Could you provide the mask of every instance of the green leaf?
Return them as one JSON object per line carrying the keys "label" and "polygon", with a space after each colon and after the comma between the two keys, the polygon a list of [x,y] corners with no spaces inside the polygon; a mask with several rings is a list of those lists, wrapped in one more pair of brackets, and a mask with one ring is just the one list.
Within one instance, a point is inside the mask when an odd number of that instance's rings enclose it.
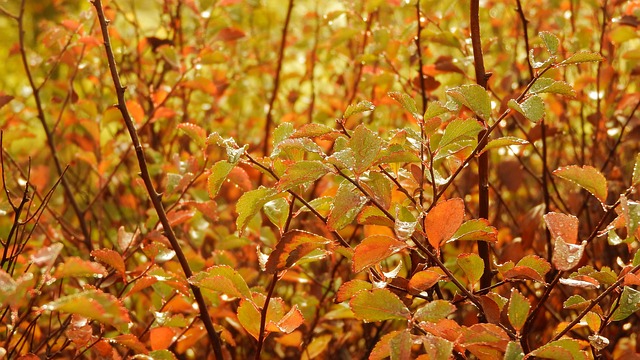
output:
{"label": "green leaf", "polygon": [[59,298],[42,306],[40,310],[47,311],[58,311],[63,313],[74,314],[95,320],[102,323],[115,326],[128,324],[130,320],[127,310],[115,296],[102,292],[101,290],[93,289],[70,295]]}
{"label": "green leaf", "polygon": [[240,233],[244,230],[249,222],[261,209],[266,203],[274,199],[278,195],[278,191],[276,189],[268,188],[262,186],[257,189],[246,192],[238,199],[236,206],[236,210],[238,214],[236,221],[237,228]]}
{"label": "green leaf", "polygon": [[306,138],[310,137],[310,138],[322,136],[330,133],[335,132],[335,129],[326,125],[315,123],[311,123],[303,125],[294,132],[290,137],[291,139],[302,138]]}
{"label": "green leaf", "polygon": [[410,311],[398,297],[390,291],[386,289],[376,289],[369,291],[362,291],[356,294],[350,301],[350,306],[354,314],[357,319],[365,322],[369,322],[389,320],[408,320],[411,315]]}
{"label": "green leaf", "polygon": [[373,235],[366,238],[354,248],[353,263],[353,272],[359,272],[386,259],[390,256],[408,247],[406,243],[385,235]]}
{"label": "green leaf", "polygon": [[285,172],[277,183],[276,185],[279,191],[286,191],[296,186],[304,184],[308,182],[314,181],[327,174],[330,170],[327,166],[320,161],[310,160],[296,162],[287,168]]}
{"label": "green leaf", "polygon": [[361,124],[354,131],[351,138],[349,140],[349,147],[353,150],[353,154],[355,158],[355,161],[353,170],[356,175],[359,175],[368,170],[369,168],[375,161],[382,148],[382,141],[379,136],[365,126]]}
{"label": "green leaf", "polygon": [[559,43],[559,39],[553,34],[549,32],[545,31],[543,31],[539,33],[540,38],[542,39],[545,45],[545,46],[551,55],[557,55]]}
{"label": "green leaf", "polygon": [[367,201],[366,197],[357,193],[357,189],[352,184],[345,180],[340,185],[333,201],[333,208],[327,220],[327,227],[331,230],[340,230],[352,222],[365,205]]}
{"label": "green leaf", "polygon": [[397,92],[388,92],[388,96],[400,103],[404,109],[410,113],[416,119],[420,119],[420,115],[418,112],[415,101],[411,97],[406,94]]}
{"label": "green leaf", "polygon": [[[164,349],[162,350],[157,350],[149,352],[148,356],[153,360],[177,360],[177,359],[174,354],[171,351]],[[133,359],[137,359],[139,358],[135,357],[139,355],[135,355],[131,358]],[[142,358],[142,359],[146,360],[147,358],[146,357]]]}
{"label": "green leaf", "polygon": [[107,275],[108,271],[101,264],[76,257],[67,257],[62,265],[61,263],[57,268],[54,275],[55,278],[78,277],[88,277],[101,278]]}
{"label": "green leaf", "polygon": [[381,360],[388,359],[391,355],[391,341],[403,331],[390,331],[390,332],[382,336],[378,342],[377,342],[372,350],[370,355],[368,359],[371,360]]}
{"label": "green leaf", "polygon": [[581,51],[574,54],[560,63],[558,65],[566,65],[583,63],[588,62],[599,62],[604,60],[600,54],[592,52],[585,51]]}
{"label": "green leaf", "polygon": [[488,220],[484,219],[474,219],[463,223],[453,235],[449,241],[468,241],[466,240],[481,241],[496,242],[498,231],[494,227],[490,226]]}
{"label": "green leaf", "polygon": [[578,230],[579,222],[578,218],[572,215],[563,214],[561,213],[551,212],[544,215],[544,219],[548,229],[550,231],[552,238],[562,237],[567,243],[576,243],[578,240]]}
{"label": "green leaf", "polygon": [[580,350],[580,344],[578,340],[568,339],[560,339],[562,340],[553,341],[545,345],[530,353],[529,356],[545,359],[564,360],[587,360],[588,358],[584,352]]}
{"label": "green leaf", "polygon": [[96,249],[91,252],[91,256],[97,260],[101,262],[110,266],[118,272],[124,280],[126,277],[126,267],[122,255],[115,251],[110,249]]}
{"label": "green leaf", "polygon": [[478,155],[479,155],[491,149],[503,147],[507,146],[520,145],[526,145],[530,143],[523,139],[511,136],[506,136],[500,138],[489,141],[488,143],[482,150]]}
{"label": "green leaf", "polygon": [[524,352],[519,342],[514,341],[510,341],[507,347],[503,360],[522,360],[524,357]]}
{"label": "green leaf", "polygon": [[474,112],[477,116],[486,121],[490,120],[491,114],[491,101],[487,92],[482,86],[475,84],[464,85],[447,90],[446,93],[459,103],[465,106]]}
{"label": "green leaf", "polygon": [[640,310],[640,291],[634,289],[628,286],[625,286],[621,295],[618,304],[618,308],[614,312],[612,316],[612,321],[618,321],[623,320],[630,316],[637,311]]}
{"label": "green leaf", "polygon": [[568,309],[581,310],[585,308],[586,308],[589,303],[585,298],[579,295],[571,295],[563,304],[563,308]]}
{"label": "green leaf", "polygon": [[484,263],[482,259],[477,254],[471,253],[463,253],[458,256],[456,262],[459,267],[463,270],[466,275],[469,282],[472,287],[478,283],[484,271]]}
{"label": "green leaf", "polygon": [[438,148],[441,149],[449,145],[462,139],[466,139],[471,138],[475,139],[479,133],[483,128],[479,122],[472,118],[468,118],[466,119],[455,119],[448,124],[445,129],[443,135],[438,144]]}
{"label": "green leaf", "polygon": [[293,266],[301,259],[312,251],[332,242],[327,238],[304,231],[295,229],[297,230],[291,230],[285,233],[278,242],[275,248],[270,254],[264,270],[269,273],[273,273],[284,270]]}
{"label": "green leaf", "polygon": [[444,106],[441,102],[437,101],[430,101],[428,104],[427,108],[423,116],[424,121],[426,121],[433,118],[449,112],[449,109]]}
{"label": "green leaf", "polygon": [[457,310],[456,306],[450,302],[445,300],[434,300],[418,308],[414,315],[414,319],[418,321],[422,321],[436,323],[441,320],[446,318],[451,314]]}
{"label": "green leaf", "polygon": [[632,186],[634,186],[640,183],[640,153],[636,154],[636,158],[633,171],[632,182]]}
{"label": "green leaf", "polygon": [[602,204],[605,204],[607,197],[607,180],[598,170],[591,166],[586,165],[582,167],[575,165],[569,165],[571,166],[562,167],[553,171],[553,174],[564,179],[571,181],[593,194]]}
{"label": "green leaf", "polygon": [[357,293],[363,290],[371,290],[374,286],[369,282],[358,279],[354,279],[342,284],[338,290],[336,294],[335,302],[340,303],[349,300]]}
{"label": "green leaf", "polygon": [[369,101],[365,100],[364,100],[362,101],[361,101],[357,104],[350,104],[347,108],[343,116],[343,119],[347,119],[353,115],[368,111],[372,111],[375,109],[375,105]]}
{"label": "green leaf", "polygon": [[214,266],[204,271],[197,273],[188,279],[189,283],[196,286],[220,292],[230,297],[251,299],[251,293],[243,277],[234,269],[227,265],[221,265],[217,266]]}
{"label": "green leaf", "polygon": [[451,238],[460,227],[464,219],[464,203],[462,199],[458,198],[455,198],[440,202],[433,207],[427,214],[425,220],[425,231],[429,242],[434,248],[439,249],[442,244]]}
{"label": "green leaf", "polygon": [[454,346],[454,343],[441,337],[430,334],[432,333],[428,333],[422,336],[423,340],[423,345],[425,349],[426,355],[429,357],[426,359],[437,360],[448,360],[452,358],[452,354]]}
{"label": "green leaf", "polygon": [[412,349],[413,341],[411,335],[411,333],[407,330],[401,332],[396,336],[391,339],[389,343],[390,351],[390,360],[410,360],[413,358],[412,353]]}
{"label": "green leaf", "polygon": [[214,199],[217,195],[223,183],[226,179],[229,174],[236,165],[232,164],[225,160],[222,160],[215,163],[210,170],[210,174],[207,179],[207,189],[210,199]]}
{"label": "green leaf", "polygon": [[540,78],[530,87],[530,92],[534,94],[545,93],[552,93],[559,94],[572,97],[575,97],[576,93],[572,86],[563,81],[557,81],[550,78]]}
{"label": "green leaf", "polygon": [[627,238],[632,238],[635,236],[636,232],[640,226],[640,203],[629,200],[624,194],[620,196],[620,207],[623,219],[624,219],[627,231]]}
{"label": "green leaf", "polygon": [[257,340],[259,338],[261,318],[260,310],[257,307],[252,301],[244,300],[244,299],[240,301],[240,304],[237,309],[237,314],[238,320],[244,329],[252,336]]}
{"label": "green leaf", "polygon": [[547,260],[540,257],[536,255],[528,255],[519,260],[515,267],[526,267],[535,270],[540,276],[540,277],[544,279],[544,276],[551,270],[551,266]]}
{"label": "green leaf", "polygon": [[191,123],[182,123],[177,126],[178,129],[182,131],[186,134],[194,141],[195,141],[199,148],[202,149],[206,146],[207,140],[206,131],[199,126],[195,124]]}
{"label": "green leaf", "polygon": [[521,103],[516,102],[514,99],[509,100],[508,104],[509,108],[513,109],[520,113],[524,116],[529,120],[535,123],[539,121],[544,117],[545,113],[544,103],[541,97],[537,95],[530,96]]}
{"label": "green leaf", "polygon": [[[289,122],[283,122],[273,130],[273,148],[274,150],[279,147],[280,143],[290,138],[295,132],[294,128],[293,123]],[[274,154],[271,155],[274,156]]]}
{"label": "green leaf", "polygon": [[552,263],[559,271],[567,271],[572,269],[578,265],[583,255],[586,245],[586,241],[579,245],[566,243],[561,237],[555,237],[555,245],[553,250]]}
{"label": "green leaf", "polygon": [[507,313],[509,321],[513,327],[517,332],[520,332],[524,325],[530,310],[531,306],[527,298],[514,288],[511,288],[511,295],[510,299]]}

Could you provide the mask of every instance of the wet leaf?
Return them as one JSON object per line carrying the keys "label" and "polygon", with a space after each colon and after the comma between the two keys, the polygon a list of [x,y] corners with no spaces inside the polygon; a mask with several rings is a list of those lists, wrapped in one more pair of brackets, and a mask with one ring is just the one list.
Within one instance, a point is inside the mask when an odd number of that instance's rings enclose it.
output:
{"label": "wet leaf", "polygon": [[598,170],[591,166],[586,165],[582,167],[575,165],[569,165],[571,166],[562,167],[553,171],[553,174],[557,176],[570,181],[578,185],[591,193],[603,204],[605,204],[607,197],[607,180]]}
{"label": "wet leaf", "polygon": [[572,215],[563,214],[561,213],[551,212],[544,215],[544,219],[553,239],[561,237],[568,243],[575,244],[578,240],[578,230],[579,222],[578,218]]}
{"label": "wet leaf", "polygon": [[188,279],[189,283],[196,286],[220,292],[230,297],[251,299],[251,293],[243,277],[235,270],[231,267],[226,265],[220,265],[218,266],[214,266],[204,271],[197,273]]}
{"label": "wet leaf", "polygon": [[524,325],[530,310],[531,306],[527,298],[521,294],[517,289],[511,288],[511,294],[507,314],[510,322],[514,329],[518,332],[522,329]]}
{"label": "wet leaf", "polygon": [[425,231],[428,238],[429,242],[434,248],[439,249],[442,244],[453,236],[460,227],[464,219],[464,203],[462,199],[458,198],[453,198],[439,203],[435,206],[427,213],[425,221]]}
{"label": "wet leaf", "polygon": [[239,199],[236,205],[236,209],[238,216],[236,220],[236,224],[238,231],[242,232],[246,227],[252,217],[256,215],[266,203],[274,199],[278,195],[278,191],[274,189],[261,186],[257,189],[244,193]]}
{"label": "wet leaf", "polygon": [[529,120],[535,123],[539,121],[544,118],[545,112],[545,108],[544,103],[541,97],[537,95],[530,96],[520,103],[519,103],[512,99],[508,103],[508,107],[515,110],[524,116]]}
{"label": "wet leaf", "polygon": [[284,174],[280,178],[276,185],[279,191],[285,191],[299,185],[314,181],[327,174],[330,170],[325,164],[320,161],[309,160],[307,161],[298,161],[287,167]]}
{"label": "wet leaf", "polygon": [[278,242],[275,248],[271,253],[265,267],[265,271],[269,273],[274,273],[278,271],[284,270],[295,265],[294,264],[312,251],[331,243],[327,238],[304,231],[295,229],[285,233]]}
{"label": "wet leaf", "polygon": [[222,160],[215,163],[210,170],[210,174],[207,179],[207,188],[208,194],[210,199],[214,199],[217,195],[222,185],[227,178],[229,174],[236,165],[232,164],[225,160]]}
{"label": "wet leaf", "polygon": [[621,295],[618,304],[618,308],[614,312],[611,318],[613,322],[623,320],[630,316],[637,311],[640,310],[640,291],[634,289],[628,286],[625,286]]}
{"label": "wet leaf", "polygon": [[353,258],[353,272],[359,272],[386,259],[390,256],[408,247],[406,243],[385,235],[373,235],[366,238],[359,244],[355,247]]}
{"label": "wet leaf", "polygon": [[572,55],[568,58],[558,64],[561,65],[566,65],[583,63],[588,62],[599,62],[604,60],[600,54],[592,52],[585,51],[581,51]]}
{"label": "wet leaf", "polygon": [[553,265],[560,271],[567,271],[572,269],[578,265],[583,255],[586,245],[586,241],[579,245],[575,244],[570,244],[566,242],[560,237],[556,237],[552,260]]}
{"label": "wet leaf", "polygon": [[95,320],[102,323],[116,326],[126,324],[130,321],[127,310],[115,296],[108,294],[96,289],[89,290],[74,294],[61,297],[42,306],[40,310],[47,311],[58,311],[63,313],[74,314]]}
{"label": "wet leaf", "polygon": [[356,318],[366,322],[382,321],[387,320],[408,320],[411,315],[410,311],[398,297],[390,291],[386,289],[375,289],[368,291],[362,291],[356,294],[350,301],[350,306]]}
{"label": "wet leaf", "polygon": [[456,101],[473,111],[477,116],[486,121],[488,121],[491,117],[491,101],[487,92],[484,88],[476,84],[469,85],[464,85],[450,89],[446,93]]}
{"label": "wet leaf", "polygon": [[375,105],[369,101],[365,100],[363,100],[356,104],[352,104],[348,106],[343,116],[343,119],[347,119],[353,115],[361,113],[368,111],[372,111],[375,109]]}

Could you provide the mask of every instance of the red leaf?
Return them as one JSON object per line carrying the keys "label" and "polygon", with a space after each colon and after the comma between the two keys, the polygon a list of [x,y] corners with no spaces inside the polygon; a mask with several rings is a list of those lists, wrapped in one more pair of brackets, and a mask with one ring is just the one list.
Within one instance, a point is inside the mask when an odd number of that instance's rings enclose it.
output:
{"label": "red leaf", "polygon": [[237,28],[228,27],[220,30],[217,36],[217,38],[223,41],[229,42],[237,40],[241,38],[245,37],[245,33],[241,30]]}
{"label": "red leaf", "polygon": [[578,230],[579,222],[578,218],[572,215],[563,214],[561,213],[551,212],[544,215],[545,222],[553,238],[561,237],[568,243],[574,244],[577,243],[578,237]]}
{"label": "red leaf", "polygon": [[95,259],[112,267],[121,274],[123,280],[125,280],[126,267],[123,259],[121,255],[114,250],[106,249],[99,249],[91,252],[91,254]]}
{"label": "red leaf", "polygon": [[428,237],[429,243],[438,250],[441,244],[452,237],[461,225],[464,219],[464,203],[462,199],[458,198],[454,198],[452,199],[438,203],[435,207],[430,210],[425,219],[425,232]]}

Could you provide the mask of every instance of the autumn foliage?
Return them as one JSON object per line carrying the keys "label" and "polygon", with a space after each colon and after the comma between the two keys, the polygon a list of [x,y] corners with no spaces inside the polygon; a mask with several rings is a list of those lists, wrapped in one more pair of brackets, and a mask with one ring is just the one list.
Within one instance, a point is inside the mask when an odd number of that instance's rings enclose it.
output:
{"label": "autumn foliage", "polygon": [[640,359],[640,204],[639,29],[640,1],[482,1],[401,0],[322,1],[152,0],[0,1],[0,56],[3,60],[0,87],[2,194],[0,198],[0,357],[11,359],[61,358],[76,359],[450,359]]}

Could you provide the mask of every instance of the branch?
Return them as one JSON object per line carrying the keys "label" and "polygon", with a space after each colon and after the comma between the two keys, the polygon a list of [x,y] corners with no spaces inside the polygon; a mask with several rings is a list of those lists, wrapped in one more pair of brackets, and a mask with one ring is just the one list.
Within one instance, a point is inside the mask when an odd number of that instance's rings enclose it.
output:
{"label": "branch", "polygon": [[[92,3],[96,10],[102,34],[110,72],[115,88],[118,100],[117,106],[121,113],[135,149],[141,176],[148,194],[163,227],[165,234],[171,245],[187,278],[193,275],[185,255],[181,248],[179,243],[166,214],[161,198],[161,194],[157,193],[153,184],[151,178],[147,165],[143,148],[138,137],[136,129],[131,116],[126,106],[125,96],[125,88],[121,83],[116,64],[107,28],[108,24],[103,11],[101,0],[93,0]],[[207,305],[199,288],[190,284],[191,289],[198,306],[200,317],[207,331],[216,359],[221,360],[223,359],[221,342],[218,333],[216,332],[207,310]]]}

